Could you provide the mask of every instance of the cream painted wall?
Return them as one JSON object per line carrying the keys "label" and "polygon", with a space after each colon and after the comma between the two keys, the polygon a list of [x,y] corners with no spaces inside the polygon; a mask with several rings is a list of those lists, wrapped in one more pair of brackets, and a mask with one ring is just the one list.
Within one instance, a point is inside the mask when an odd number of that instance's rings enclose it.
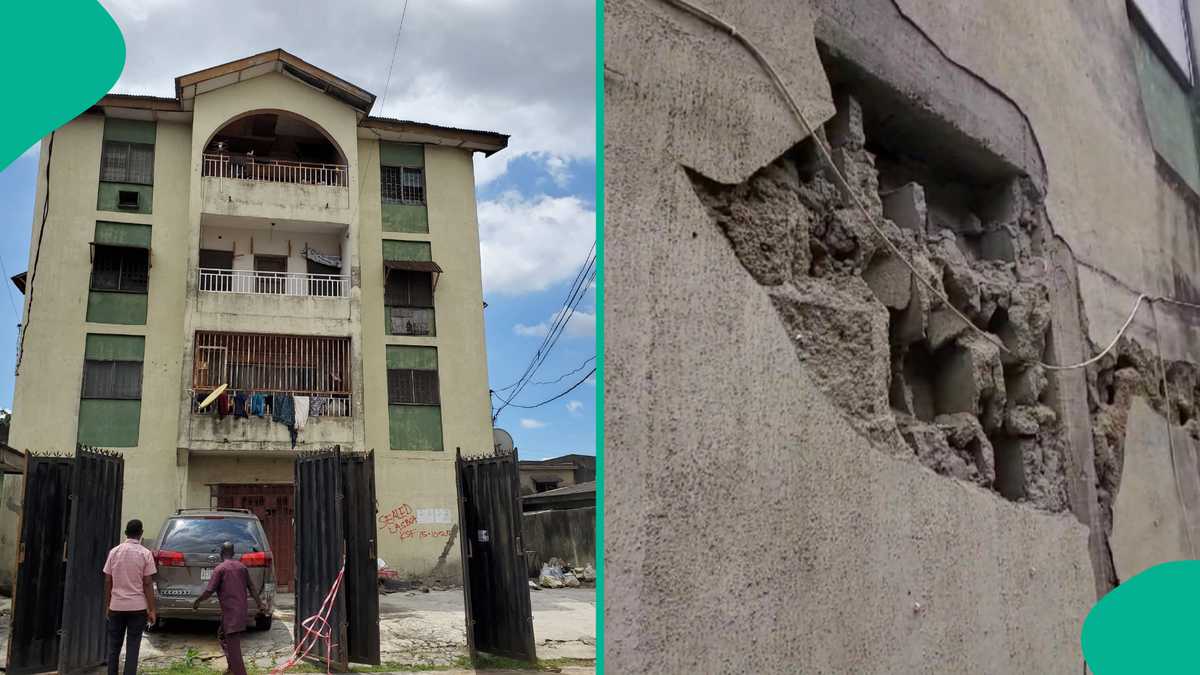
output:
{"label": "cream painted wall", "polygon": [[[56,132],[50,177],[53,188],[44,242],[37,241],[41,222],[35,220],[30,259],[40,256],[36,273],[32,275],[33,294],[26,294],[25,354],[14,392],[14,417],[11,441],[15,447],[69,452],[75,445],[85,337],[88,332],[146,336],[138,447],[119,449],[125,459],[124,519],[139,517],[151,531],[177,506],[174,408],[162,403],[176,400],[180,387],[180,345],[182,334],[185,269],[181,263],[188,243],[184,223],[188,199],[189,128],[183,124],[158,123],[155,153],[153,214],[142,215],[96,211],[96,201],[104,117],[91,115],[78,117]],[[84,322],[91,267],[89,246],[97,220],[152,224],[151,263],[147,326],[126,326]],[[39,180],[36,213],[40,214],[45,187]]]}
{"label": "cream painted wall", "polygon": [[270,255],[287,256],[287,271],[291,273],[307,273],[307,260],[302,253],[306,245],[325,255],[341,256],[344,238],[334,233],[310,233],[281,230],[268,231],[262,230],[242,230],[227,228],[202,226],[200,234],[200,248],[235,252],[233,266],[234,270],[254,270],[254,255]]}
{"label": "cream painted wall", "polygon": [[187,506],[191,508],[201,508],[210,506],[210,486],[223,483],[251,484],[256,483],[292,483],[294,479],[293,463],[291,457],[281,458],[239,457],[194,455],[189,462],[189,479],[186,485]]}
{"label": "cream painted wall", "polygon": [[[468,151],[426,145],[429,234],[383,233],[380,219],[378,141],[363,138],[358,153],[364,160],[359,172],[364,194],[360,210],[360,252],[362,284],[362,321],[366,402],[366,447],[376,449],[377,497],[381,522],[379,553],[393,568],[412,576],[453,576],[460,573],[455,527],[457,510],[453,463],[455,448],[461,447],[464,454],[482,454],[492,448],[486,355],[483,330],[482,285],[472,159]],[[390,344],[437,346],[445,452],[392,451],[389,447],[385,349]],[[395,239],[431,242],[432,257],[444,270],[435,289],[437,337],[386,336],[383,320],[382,240]],[[414,510],[449,510],[451,523],[418,523],[410,535],[389,531],[388,512],[406,507]]]}

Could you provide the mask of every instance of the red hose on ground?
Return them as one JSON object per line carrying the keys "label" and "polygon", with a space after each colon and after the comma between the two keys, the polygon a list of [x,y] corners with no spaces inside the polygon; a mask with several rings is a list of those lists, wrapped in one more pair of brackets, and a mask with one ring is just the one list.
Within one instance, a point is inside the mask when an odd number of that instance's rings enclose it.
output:
{"label": "red hose on ground", "polygon": [[280,675],[304,660],[319,642],[324,642],[327,670],[327,674],[331,673],[331,658],[334,645],[332,631],[329,621],[337,595],[340,591],[345,571],[345,557],[342,566],[318,612],[300,623],[305,632],[304,636],[298,640],[291,656],[287,662],[271,670],[271,675]]}

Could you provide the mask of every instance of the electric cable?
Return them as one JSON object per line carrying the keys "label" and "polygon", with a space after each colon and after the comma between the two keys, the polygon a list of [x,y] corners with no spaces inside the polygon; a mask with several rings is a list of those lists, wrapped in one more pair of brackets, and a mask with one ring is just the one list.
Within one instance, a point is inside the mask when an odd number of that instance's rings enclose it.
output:
{"label": "electric cable", "polygon": [[507,402],[511,407],[525,409],[533,409],[549,403],[561,398],[580,386],[585,382],[597,371],[594,367],[586,376],[577,382],[568,389],[553,397],[536,404],[530,405],[523,405]]}

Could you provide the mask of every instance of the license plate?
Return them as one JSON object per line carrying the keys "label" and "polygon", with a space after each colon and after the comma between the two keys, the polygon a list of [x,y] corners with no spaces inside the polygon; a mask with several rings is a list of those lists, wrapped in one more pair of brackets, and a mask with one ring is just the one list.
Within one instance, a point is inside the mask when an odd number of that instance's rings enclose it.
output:
{"label": "license plate", "polygon": [[165,597],[187,597],[193,594],[187,589],[161,589],[158,595]]}
{"label": "license plate", "polygon": [[206,581],[211,579],[213,572],[213,568],[202,568],[200,573],[200,577],[201,581]]}

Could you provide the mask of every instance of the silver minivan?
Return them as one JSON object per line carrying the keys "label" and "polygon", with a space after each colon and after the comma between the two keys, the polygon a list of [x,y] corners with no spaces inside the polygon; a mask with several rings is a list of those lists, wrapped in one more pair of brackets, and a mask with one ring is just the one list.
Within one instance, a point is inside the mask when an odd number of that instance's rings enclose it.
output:
{"label": "silver minivan", "polygon": [[248,568],[252,582],[259,591],[266,609],[265,613],[259,614],[253,600],[247,602],[248,622],[261,631],[271,627],[276,578],[272,552],[263,527],[255,514],[243,509],[181,509],[166,520],[157,539],[152,544],[157,570],[155,586],[159,627],[164,619],[185,619],[218,620],[221,612],[215,595],[200,606],[199,610],[193,610],[192,604],[208,585],[214,569],[221,561],[220,548],[223,542],[233,542],[236,557]]}

